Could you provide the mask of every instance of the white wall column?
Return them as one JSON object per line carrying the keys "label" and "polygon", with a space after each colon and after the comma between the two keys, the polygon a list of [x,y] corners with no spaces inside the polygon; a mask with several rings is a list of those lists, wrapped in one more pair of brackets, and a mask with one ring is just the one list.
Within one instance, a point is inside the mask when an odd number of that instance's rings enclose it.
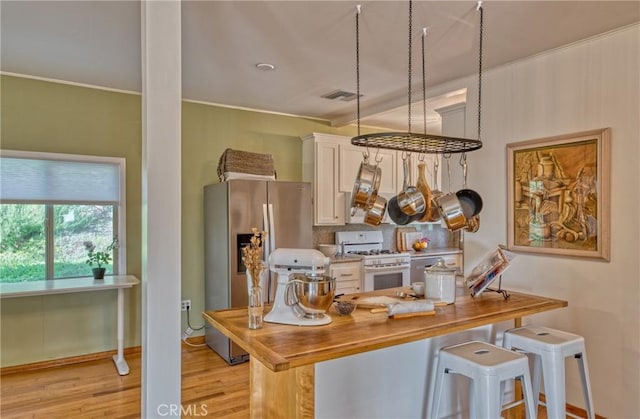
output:
{"label": "white wall column", "polygon": [[181,4],[179,0],[167,1],[149,1],[141,1],[142,57],[142,227],[142,322],[142,418],[180,417],[181,387],[180,323],[181,267]]}

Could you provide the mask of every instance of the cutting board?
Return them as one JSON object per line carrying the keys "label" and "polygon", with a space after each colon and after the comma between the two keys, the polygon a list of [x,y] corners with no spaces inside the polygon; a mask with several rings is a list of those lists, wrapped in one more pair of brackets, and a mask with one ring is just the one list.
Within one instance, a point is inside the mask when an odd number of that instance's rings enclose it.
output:
{"label": "cutting board", "polygon": [[417,231],[415,227],[397,227],[396,230],[396,247],[398,251],[408,251],[407,244],[405,238],[405,233],[413,233]]}

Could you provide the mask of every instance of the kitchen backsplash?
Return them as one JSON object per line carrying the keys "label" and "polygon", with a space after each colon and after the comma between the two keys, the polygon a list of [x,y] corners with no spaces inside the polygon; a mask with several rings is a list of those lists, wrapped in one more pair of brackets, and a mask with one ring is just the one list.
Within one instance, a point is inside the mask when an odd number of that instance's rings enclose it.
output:
{"label": "kitchen backsplash", "polygon": [[[313,241],[314,247],[320,244],[335,244],[335,232],[340,231],[353,231],[382,230],[384,243],[382,248],[396,250],[396,225],[382,225],[378,227],[374,227],[363,224],[348,224],[343,226],[317,226],[313,227]],[[412,226],[429,238],[429,248],[433,249],[444,248],[461,248],[460,235],[460,231],[452,232],[438,224],[412,224]]]}

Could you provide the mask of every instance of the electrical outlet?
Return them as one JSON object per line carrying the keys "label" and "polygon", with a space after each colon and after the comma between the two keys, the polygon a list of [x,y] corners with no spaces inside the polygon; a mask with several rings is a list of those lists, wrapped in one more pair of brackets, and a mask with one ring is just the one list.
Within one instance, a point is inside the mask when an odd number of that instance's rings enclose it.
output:
{"label": "electrical outlet", "polygon": [[181,311],[184,311],[191,310],[191,300],[182,300],[181,305]]}

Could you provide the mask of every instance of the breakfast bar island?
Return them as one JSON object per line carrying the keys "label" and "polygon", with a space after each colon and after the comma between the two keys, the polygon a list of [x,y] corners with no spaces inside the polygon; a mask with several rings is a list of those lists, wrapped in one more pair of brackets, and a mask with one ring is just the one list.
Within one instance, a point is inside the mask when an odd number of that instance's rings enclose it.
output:
{"label": "breakfast bar island", "polygon": [[[486,292],[476,298],[458,293],[455,304],[436,307],[436,315],[391,319],[384,313],[372,313],[369,309],[357,308],[351,315],[341,316],[331,309],[332,323],[323,326],[307,327],[265,323],[262,329],[248,330],[247,308],[239,308],[206,312],[202,315],[212,325],[250,354],[251,418],[378,417],[424,417],[427,407],[425,393],[430,386],[429,377],[434,368],[435,354],[439,347],[468,340],[495,340],[496,332],[490,326],[509,321],[508,326],[518,325],[522,317],[567,306],[567,301],[512,292],[507,300],[499,293]],[[398,288],[357,295],[361,297],[371,295],[394,295]],[[454,411],[461,401],[452,402]]]}

